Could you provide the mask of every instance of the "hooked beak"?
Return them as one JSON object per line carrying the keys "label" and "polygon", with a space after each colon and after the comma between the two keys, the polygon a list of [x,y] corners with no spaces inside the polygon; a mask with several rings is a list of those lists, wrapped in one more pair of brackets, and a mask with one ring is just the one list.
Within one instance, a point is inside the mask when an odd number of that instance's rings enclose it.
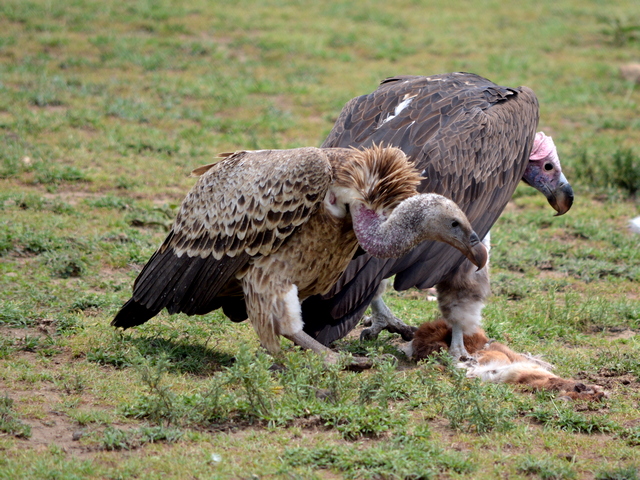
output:
{"label": "hooked beak", "polygon": [[559,216],[565,214],[572,206],[574,198],[573,190],[571,186],[568,182],[564,174],[561,174],[556,189],[548,192],[546,196],[549,203],[557,212],[554,216]]}
{"label": "hooked beak", "polygon": [[478,267],[478,270],[482,269],[486,264],[488,260],[488,252],[485,246],[479,239],[478,235],[473,231],[470,237],[470,247],[467,249],[466,256],[472,263]]}

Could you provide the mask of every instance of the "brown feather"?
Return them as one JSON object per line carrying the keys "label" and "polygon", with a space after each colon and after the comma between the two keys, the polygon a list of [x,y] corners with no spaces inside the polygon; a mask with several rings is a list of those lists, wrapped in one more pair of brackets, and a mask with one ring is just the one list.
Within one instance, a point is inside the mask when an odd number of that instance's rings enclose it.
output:
{"label": "brown feather", "polygon": [[422,179],[419,173],[401,150],[397,148],[384,148],[380,146],[374,146],[365,150],[350,149],[350,160],[339,165],[335,168],[335,185],[355,189],[364,203],[370,205],[373,210],[380,210],[393,209],[405,199],[417,194],[417,187]]}

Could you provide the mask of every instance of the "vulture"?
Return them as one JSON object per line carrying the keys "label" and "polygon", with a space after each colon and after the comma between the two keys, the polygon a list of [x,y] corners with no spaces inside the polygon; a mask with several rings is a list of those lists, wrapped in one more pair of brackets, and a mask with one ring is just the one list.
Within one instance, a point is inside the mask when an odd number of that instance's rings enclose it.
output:
{"label": "vulture", "polygon": [[[490,228],[498,218],[521,180],[542,192],[559,216],[569,210],[573,201],[573,190],[562,173],[556,149],[551,138],[536,130],[539,116],[538,103],[534,92],[526,87],[511,88],[497,85],[477,75],[468,73],[453,73],[431,76],[401,76],[385,79],[374,93],[354,98],[345,105],[321,148],[354,147],[361,148],[376,144],[400,148],[420,171],[423,178],[417,191],[439,193],[455,201],[465,213],[476,231],[488,246]],[[394,317],[381,298],[386,279],[395,275],[393,286],[399,291],[414,287],[425,289],[436,286],[440,310],[452,331],[451,354],[457,357],[466,355],[462,334],[472,334],[479,328],[482,308],[490,290],[487,268],[479,271],[454,249],[445,244],[425,241],[400,258],[377,258],[367,253],[355,257],[337,283],[325,295],[310,297],[302,305],[305,332],[326,346],[350,332],[371,304],[373,327],[364,331],[362,337],[377,335],[383,327],[400,334],[408,341],[412,338],[414,329]]]}
{"label": "vulture", "polygon": [[250,320],[263,347],[274,355],[279,353],[281,335],[300,346],[325,354],[327,362],[336,362],[336,354],[303,332],[300,301],[309,296],[326,293],[336,282],[360,246],[370,254],[382,257],[400,256],[425,239],[446,242],[459,250],[480,269],[487,261],[487,252],[463,213],[451,200],[436,194],[416,194],[420,176],[400,149],[375,147],[364,149],[320,149],[311,147],[286,150],[241,151],[223,155],[222,161],[193,170],[199,179],[183,201],[169,234],[135,280],[132,297],[123,306],[111,323],[114,327],[127,328],[142,324],[166,308],[169,313],[204,314],[219,308],[233,321]]}

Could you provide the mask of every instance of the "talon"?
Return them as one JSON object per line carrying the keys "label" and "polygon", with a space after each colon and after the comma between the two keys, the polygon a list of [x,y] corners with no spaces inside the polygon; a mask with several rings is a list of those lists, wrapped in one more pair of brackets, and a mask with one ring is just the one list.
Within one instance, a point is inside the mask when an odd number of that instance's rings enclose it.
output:
{"label": "talon", "polygon": [[376,332],[373,328],[368,328],[364,330],[363,330],[360,335],[360,339],[361,341],[374,340],[378,338],[379,332],[380,331]]}

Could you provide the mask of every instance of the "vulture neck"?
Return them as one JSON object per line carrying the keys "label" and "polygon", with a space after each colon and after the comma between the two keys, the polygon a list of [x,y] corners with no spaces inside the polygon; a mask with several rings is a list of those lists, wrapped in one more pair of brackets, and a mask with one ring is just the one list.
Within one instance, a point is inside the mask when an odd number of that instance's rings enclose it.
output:
{"label": "vulture neck", "polygon": [[381,258],[393,258],[400,257],[421,242],[427,240],[439,240],[441,236],[437,224],[436,202],[433,195],[424,194],[411,197],[399,204],[387,218],[378,211],[372,210],[360,202],[351,206],[354,231],[359,242],[363,249],[373,256]]}

